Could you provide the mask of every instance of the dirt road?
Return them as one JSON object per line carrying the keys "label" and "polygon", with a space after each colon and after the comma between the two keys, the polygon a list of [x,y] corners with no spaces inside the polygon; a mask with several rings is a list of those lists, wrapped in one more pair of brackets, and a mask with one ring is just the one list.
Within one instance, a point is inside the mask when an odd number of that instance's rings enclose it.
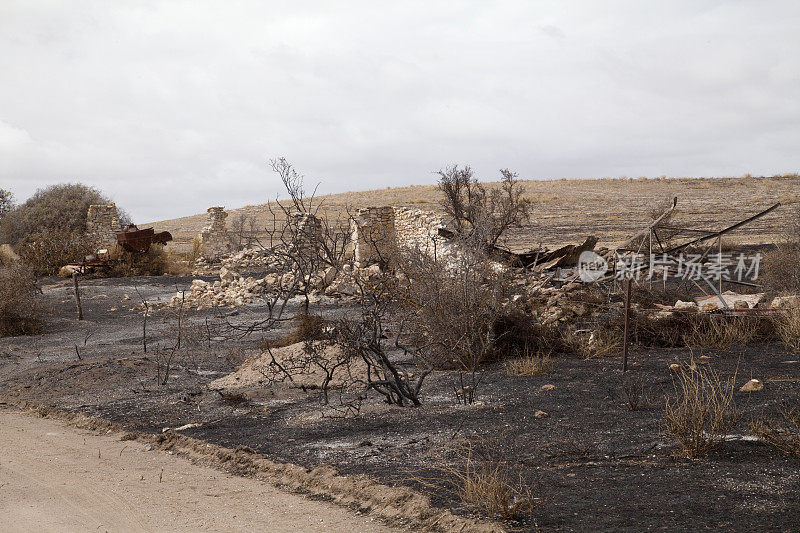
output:
{"label": "dirt road", "polygon": [[135,441],[120,441],[118,436],[97,434],[72,428],[61,422],[0,410],[0,529],[7,531],[331,531],[392,531],[387,527],[328,503],[310,500],[298,495],[287,493],[259,481],[232,476],[210,468],[194,465],[184,459],[158,451],[148,451],[145,445]]}

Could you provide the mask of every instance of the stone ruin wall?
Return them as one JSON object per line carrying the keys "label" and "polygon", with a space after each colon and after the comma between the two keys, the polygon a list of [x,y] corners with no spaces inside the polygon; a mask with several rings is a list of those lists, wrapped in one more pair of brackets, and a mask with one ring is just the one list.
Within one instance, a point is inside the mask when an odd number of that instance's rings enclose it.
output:
{"label": "stone ruin wall", "polygon": [[122,231],[117,210],[114,201],[107,205],[90,205],[87,212],[86,231],[87,237],[100,249],[109,249],[116,245],[117,241],[116,234]]}
{"label": "stone ruin wall", "polygon": [[370,207],[358,210],[351,223],[351,241],[354,246],[354,258],[356,266],[364,267],[382,260],[387,261],[394,250],[396,242],[394,219],[394,208],[390,206]]}
{"label": "stone ruin wall", "polygon": [[417,250],[432,255],[442,253],[448,248],[448,242],[439,233],[439,229],[445,227],[442,217],[432,212],[403,207],[394,207],[394,222],[397,247],[406,249]]}
{"label": "stone ruin wall", "polygon": [[322,221],[314,215],[309,213],[298,213],[294,215],[295,219],[295,227],[296,233],[294,236],[294,245],[297,249],[304,250],[313,250],[318,248],[323,239]]}
{"label": "stone ruin wall", "polygon": [[[439,235],[439,229],[445,227],[442,217],[434,213],[413,208],[388,206],[361,208],[351,222],[351,239],[352,257],[356,265],[362,268],[382,261],[389,262],[398,249],[418,250],[426,254],[443,256],[450,253],[451,243]],[[216,262],[233,251],[225,221],[227,214],[222,207],[210,207],[208,211],[208,225],[202,230],[203,256],[208,261]],[[297,214],[295,242],[292,244],[299,250],[306,250],[322,240],[323,234],[321,220],[310,214]]]}
{"label": "stone ruin wall", "polygon": [[219,261],[224,256],[232,251],[232,243],[227,229],[225,220],[228,215],[221,206],[216,206],[208,208],[208,225],[202,230],[200,235],[203,247],[203,257],[210,261]]}
{"label": "stone ruin wall", "polygon": [[450,245],[437,231],[445,226],[442,217],[434,213],[412,208],[386,206],[366,208],[358,211],[351,225],[355,262],[357,267],[365,267],[381,260],[388,261],[398,249],[414,249],[431,255],[447,253]]}

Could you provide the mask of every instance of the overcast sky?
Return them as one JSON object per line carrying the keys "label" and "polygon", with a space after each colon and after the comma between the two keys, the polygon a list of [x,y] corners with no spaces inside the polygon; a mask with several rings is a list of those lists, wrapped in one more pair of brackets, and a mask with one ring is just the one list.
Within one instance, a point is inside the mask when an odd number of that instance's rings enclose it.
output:
{"label": "overcast sky", "polygon": [[450,163],[470,163],[482,179],[495,179],[500,167],[509,167],[525,178],[629,176],[708,176],[796,172],[800,170],[800,3],[796,1],[582,1],[336,2],[0,1],[0,187],[12,190],[21,201],[41,186],[77,180],[100,188],[141,222],[193,214],[215,205],[234,207],[265,202],[279,190],[267,160],[283,155],[325,193],[435,182],[432,172]]}

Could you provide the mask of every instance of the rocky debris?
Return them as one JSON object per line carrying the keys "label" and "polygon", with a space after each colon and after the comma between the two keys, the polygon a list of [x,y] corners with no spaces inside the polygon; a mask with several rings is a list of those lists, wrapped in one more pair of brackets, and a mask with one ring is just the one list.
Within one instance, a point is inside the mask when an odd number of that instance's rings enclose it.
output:
{"label": "rocky debris", "polygon": [[739,390],[742,392],[755,392],[763,390],[764,386],[760,380],[756,379],[752,379],[745,383]]}
{"label": "rocky debris", "polygon": [[541,410],[537,410],[534,414],[534,417],[538,419],[548,418],[550,415],[546,412]]}
{"label": "rocky debris", "polygon": [[[316,365],[303,363],[308,360],[305,342],[300,342],[284,347],[271,349],[271,353],[267,352],[250,357],[246,360],[232,373],[217,379],[208,384],[210,389],[232,392],[269,385],[277,387],[290,388],[316,387],[322,383],[325,377],[323,370]],[[324,346],[320,343],[321,350],[318,356],[334,362],[340,355],[339,347],[331,346]],[[271,364],[274,359],[281,367],[297,369],[302,366],[302,371],[294,372],[291,381],[285,380],[278,367]],[[356,360],[349,369],[350,373],[365,373],[366,369],[363,363]],[[341,373],[335,373],[331,386],[340,385],[347,372],[343,368]]]}
{"label": "rocky debris", "polygon": [[542,385],[540,388],[541,391],[549,391],[556,390],[557,387],[555,385],[551,384],[544,384],[546,385]]}
{"label": "rocky debris", "polygon": [[70,265],[66,265],[61,267],[57,273],[58,277],[64,278],[68,278],[72,276],[76,272],[80,272],[80,266]]}
{"label": "rocky debris", "polygon": [[[731,291],[725,291],[720,295],[730,309],[740,309],[753,308],[757,307],[764,296],[764,293],[751,294],[747,295],[741,294]],[[701,311],[708,312],[712,312],[725,307],[720,299],[718,295],[711,295],[700,297],[695,299]],[[738,307],[736,302],[741,302]]]}
{"label": "rocky debris", "polygon": [[198,279],[193,280],[189,291],[179,292],[169,300],[169,305],[173,307],[183,306],[200,310],[213,307],[237,307],[261,298],[269,286],[267,278],[258,279],[250,277],[245,278],[236,276],[231,272],[227,270],[225,279],[211,283]]}
{"label": "rocky debris", "polygon": [[674,310],[679,311],[698,311],[699,307],[697,302],[691,301],[686,301],[678,300],[673,307]]}
{"label": "rocky debris", "polygon": [[228,262],[226,266],[222,266],[219,271],[219,280],[212,283],[198,279],[193,280],[189,291],[179,291],[169,302],[169,306],[176,307],[182,303],[184,307],[202,309],[213,307],[236,307],[250,303],[281,290],[294,290],[297,294],[308,288],[311,295],[322,295],[333,297],[350,297],[362,294],[358,280],[374,279],[383,274],[377,264],[360,270],[347,264],[340,269],[329,267],[311,274],[308,279],[298,280],[295,273],[289,272],[274,271],[262,277],[243,276],[232,268],[233,262]]}
{"label": "rocky debris", "polygon": [[258,269],[267,269],[276,267],[277,259],[273,251],[269,249],[255,248],[246,248],[222,259],[222,267],[237,271],[242,271]]}

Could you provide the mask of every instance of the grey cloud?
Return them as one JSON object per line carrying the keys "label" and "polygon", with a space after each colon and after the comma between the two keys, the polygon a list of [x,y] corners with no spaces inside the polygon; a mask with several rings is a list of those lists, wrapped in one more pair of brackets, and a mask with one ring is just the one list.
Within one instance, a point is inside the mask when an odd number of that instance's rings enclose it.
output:
{"label": "grey cloud", "polygon": [[796,2],[588,2],[318,3],[300,7],[290,2],[179,2],[115,3],[3,2],[0,6],[0,70],[0,185],[24,197],[43,184],[80,180],[102,188],[141,221],[197,213],[214,203],[235,206],[262,202],[279,192],[266,160],[283,154],[326,192],[432,182],[434,170],[453,162],[470,163],[482,177],[495,178],[499,167],[511,167],[527,178],[632,175],[729,175],[800,170],[800,36],[800,8]]}

